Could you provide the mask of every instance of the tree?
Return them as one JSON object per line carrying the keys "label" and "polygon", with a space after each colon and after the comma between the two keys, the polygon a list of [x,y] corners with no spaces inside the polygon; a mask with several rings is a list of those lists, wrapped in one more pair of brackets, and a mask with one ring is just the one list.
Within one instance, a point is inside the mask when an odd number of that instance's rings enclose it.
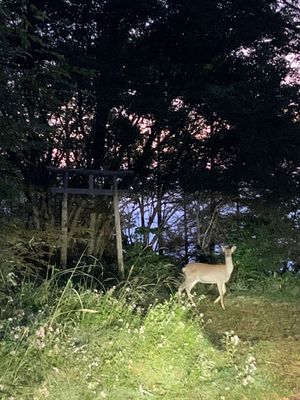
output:
{"label": "tree", "polygon": [[[56,179],[45,170],[47,165],[117,169],[130,168],[135,171],[134,189],[152,190],[160,200],[167,190],[180,188],[187,192],[204,190],[208,193],[228,191],[237,195],[255,191],[293,191],[298,185],[299,118],[296,110],[298,87],[284,82],[289,71],[286,59],[291,43],[289,26],[297,27],[294,14],[270,0],[230,1],[205,0],[200,3],[193,0],[108,1],[80,0],[62,1],[21,0],[17,3],[8,1],[1,5],[3,25],[1,30],[3,50],[12,56],[1,61],[3,68],[0,95],[4,101],[2,124],[10,132],[1,145],[1,153],[6,172],[11,168],[20,177],[33,211],[32,218],[35,228],[44,229],[54,225],[58,218],[57,210],[47,190]],[[79,226],[90,227],[93,219],[79,212],[83,205],[74,203],[73,215]],[[102,207],[103,215],[111,209],[108,200]],[[85,186],[86,182],[81,178],[69,184]]]}
{"label": "tree", "polygon": [[[19,12],[25,23],[27,56],[17,64],[24,81],[18,91],[23,94],[23,104],[31,131],[24,140],[35,143],[36,149],[24,157],[34,166],[63,160],[78,166],[118,168],[122,166],[131,166],[141,175],[151,175],[157,185],[196,180],[194,186],[218,186],[223,188],[234,182],[236,186],[245,181],[254,185],[272,185],[273,175],[287,177],[295,167],[295,154],[299,144],[294,120],[296,91],[281,84],[288,72],[285,57],[290,38],[286,31],[290,16],[276,10],[276,2],[264,0],[253,0],[245,4],[238,2],[205,1],[200,4],[194,1],[145,2],[119,1],[100,2],[75,0],[67,3],[60,1],[53,2],[23,1]],[[148,131],[143,128],[145,121],[152,121]],[[256,180],[258,170],[267,172]],[[159,157],[159,168],[152,162]],[[51,132],[49,136],[49,121],[53,122]],[[34,134],[33,130],[39,130],[39,135]]]}

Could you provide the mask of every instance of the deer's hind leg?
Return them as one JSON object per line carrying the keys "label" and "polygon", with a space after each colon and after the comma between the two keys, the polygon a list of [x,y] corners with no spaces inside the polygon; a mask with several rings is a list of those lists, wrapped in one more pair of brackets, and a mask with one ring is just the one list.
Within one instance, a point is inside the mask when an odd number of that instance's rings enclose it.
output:
{"label": "deer's hind leg", "polygon": [[195,302],[193,300],[193,295],[191,293],[192,288],[193,288],[196,283],[197,282],[188,282],[184,281],[179,287],[178,292],[180,296],[183,290],[185,290],[189,299],[194,306],[196,306]]}

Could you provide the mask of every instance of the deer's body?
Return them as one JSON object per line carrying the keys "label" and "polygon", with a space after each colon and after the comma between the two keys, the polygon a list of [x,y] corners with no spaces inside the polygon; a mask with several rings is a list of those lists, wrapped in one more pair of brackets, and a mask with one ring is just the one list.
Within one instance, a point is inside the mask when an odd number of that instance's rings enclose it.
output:
{"label": "deer's body", "polygon": [[227,246],[222,248],[225,254],[225,264],[218,264],[192,263],[188,264],[183,268],[184,278],[184,282],[180,286],[178,290],[180,295],[184,289],[191,301],[195,306],[191,293],[190,293],[195,284],[199,282],[207,284],[217,284],[219,295],[215,302],[221,301],[221,305],[223,309],[225,308],[224,303],[223,297],[226,292],[226,284],[229,280],[233,271],[232,253],[234,252],[236,248],[235,246],[231,247]]}

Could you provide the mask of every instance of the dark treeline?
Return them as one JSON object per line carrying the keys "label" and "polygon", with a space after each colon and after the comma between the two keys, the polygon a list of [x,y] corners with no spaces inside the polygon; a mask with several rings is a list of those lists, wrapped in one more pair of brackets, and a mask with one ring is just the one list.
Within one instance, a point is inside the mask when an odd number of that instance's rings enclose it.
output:
{"label": "dark treeline", "polygon": [[[226,193],[235,198],[252,198],[256,195],[279,200],[283,196],[297,197],[299,192],[299,157],[300,151],[298,85],[294,64],[290,63],[299,49],[299,3],[295,1],[250,0],[246,1],[184,0],[89,0],[13,1],[7,0],[0,3],[0,167],[1,171],[0,192],[3,207],[14,215],[20,214],[28,227],[48,231],[59,224],[59,200],[49,194],[49,187],[57,181],[45,168],[50,165],[86,168],[129,169],[134,171],[134,181],[126,182],[140,193],[147,191],[158,196],[175,189],[185,192]],[[77,235],[82,236],[78,226],[88,226],[88,236],[98,235],[97,247],[90,252],[100,257],[112,235],[111,202],[73,198],[70,203],[71,231],[77,229]],[[78,181],[69,183],[80,187],[88,182]],[[212,199],[212,212],[215,204]]]}

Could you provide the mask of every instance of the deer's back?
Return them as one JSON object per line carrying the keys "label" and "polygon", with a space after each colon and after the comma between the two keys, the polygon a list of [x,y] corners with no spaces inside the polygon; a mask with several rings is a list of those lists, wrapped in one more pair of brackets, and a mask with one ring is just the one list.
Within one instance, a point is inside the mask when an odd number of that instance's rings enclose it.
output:
{"label": "deer's back", "polygon": [[230,276],[227,271],[225,264],[218,264],[196,263],[191,263],[186,265],[183,269],[184,274],[186,279],[193,280],[205,283],[214,283],[217,281],[227,281]]}

